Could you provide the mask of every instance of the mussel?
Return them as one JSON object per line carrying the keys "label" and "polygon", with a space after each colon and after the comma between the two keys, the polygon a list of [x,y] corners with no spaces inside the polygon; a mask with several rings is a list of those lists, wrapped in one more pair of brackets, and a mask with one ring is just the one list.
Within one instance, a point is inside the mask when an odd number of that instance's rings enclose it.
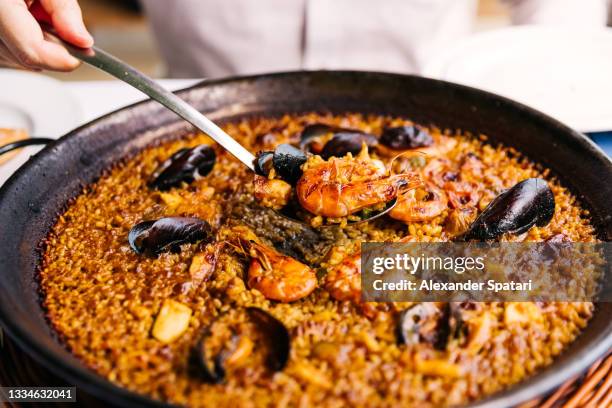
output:
{"label": "mussel", "polygon": [[276,147],[272,160],[274,168],[281,178],[290,183],[293,184],[298,181],[302,174],[301,166],[306,162],[307,158],[306,154],[294,146],[287,144],[282,144]]}
{"label": "mussel", "polygon": [[447,306],[438,307],[435,303],[427,302],[423,302],[411,306],[400,313],[396,329],[398,340],[400,344],[413,345],[424,342],[434,345],[437,348],[444,348],[448,335],[448,330],[446,327],[448,312]]}
{"label": "mussel", "polygon": [[161,190],[167,190],[173,187],[179,186],[183,182],[190,183],[198,179],[207,175],[213,169],[216,159],[216,154],[213,148],[208,145],[199,145],[192,148],[184,148],[177,151],[154,172],[152,179],[149,183],[149,186]]}
{"label": "mussel", "polygon": [[319,154],[324,145],[324,137],[331,133],[335,133],[346,129],[332,126],[325,124],[318,124],[312,124],[305,126],[300,135],[299,147],[301,150]]}
{"label": "mussel", "polygon": [[361,150],[364,143],[369,147],[375,146],[378,142],[377,138],[373,135],[362,132],[358,130],[332,126],[324,124],[312,124],[305,127],[300,136],[300,149],[309,152],[320,155],[326,160],[332,157],[342,157],[349,153],[356,154]]}
{"label": "mussel", "polygon": [[268,175],[273,167],[273,163],[272,161],[274,153],[273,151],[262,151],[257,154],[254,165],[256,173],[263,176],[268,176]]}
{"label": "mussel", "polygon": [[187,243],[191,243],[203,240],[209,241],[213,238],[211,225],[208,222],[197,218],[183,217],[167,217],[156,220],[144,221],[134,226],[130,231],[128,237],[128,241],[132,249],[137,253],[151,256],[155,256],[167,250],[175,250],[182,244]]}
{"label": "mussel", "polygon": [[364,144],[369,147],[375,146],[378,141],[376,137],[370,134],[355,132],[341,132],[335,134],[324,146],[320,154],[323,159],[327,160],[331,157],[342,157],[350,153],[354,155],[358,154],[362,149]]}
{"label": "mussel", "polygon": [[434,141],[431,135],[426,130],[416,126],[402,126],[398,127],[385,128],[380,138],[379,142],[380,144],[395,150],[402,150],[413,149],[421,147],[427,147],[432,145]]}
{"label": "mussel", "polygon": [[[275,372],[283,370],[289,358],[290,348],[290,335],[284,324],[264,310],[254,307],[247,307],[246,320],[253,325],[246,324],[230,319],[224,328],[223,315],[205,329],[203,335],[197,344],[195,355],[200,369],[205,379],[214,383],[219,383],[223,382],[230,367],[243,366],[260,363],[252,354],[259,352],[263,346],[266,352],[264,363],[269,372]],[[230,334],[229,341],[224,341],[223,332]],[[254,328],[254,332],[248,332],[249,328]],[[239,332],[243,329],[248,333]],[[215,327],[218,323],[219,327]]]}
{"label": "mussel", "polygon": [[[255,172],[266,177],[273,166],[278,175],[284,180],[294,185],[298,181],[302,174],[301,166],[306,162],[307,158],[306,154],[297,148],[289,144],[279,144],[273,152],[267,151],[258,153],[255,162]],[[271,161],[272,166],[269,165]]]}
{"label": "mussel", "polygon": [[522,181],[499,195],[494,199],[474,221],[466,232],[456,239],[460,241],[477,240],[490,240],[495,239],[504,234],[509,233],[517,235],[524,233],[534,226],[545,226],[550,222],[554,214],[555,202],[553,193],[545,180],[538,178],[531,178]]}

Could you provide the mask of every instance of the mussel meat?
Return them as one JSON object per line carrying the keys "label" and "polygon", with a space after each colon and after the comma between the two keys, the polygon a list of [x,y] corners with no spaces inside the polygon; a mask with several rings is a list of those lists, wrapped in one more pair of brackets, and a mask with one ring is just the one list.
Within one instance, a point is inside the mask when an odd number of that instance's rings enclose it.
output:
{"label": "mussel meat", "polygon": [[[284,324],[264,310],[254,307],[248,307],[246,317],[243,321],[230,319],[225,323],[222,316],[205,329],[204,333],[197,345],[196,356],[200,369],[206,380],[215,383],[220,383],[224,381],[228,370],[261,363],[260,356],[264,358],[263,363],[270,372],[275,372],[283,370],[289,358],[290,348],[290,335]],[[257,354],[263,347],[265,351],[265,357]]]}
{"label": "mussel meat", "polygon": [[185,217],[167,217],[162,219],[141,222],[133,227],[130,231],[128,237],[128,241],[132,249],[137,253],[151,256],[155,256],[167,250],[176,250],[181,244],[188,243],[192,243],[203,240],[209,241],[213,238],[212,229],[208,222],[197,218]]}
{"label": "mussel meat", "polygon": [[434,142],[432,136],[424,129],[413,125],[409,126],[392,127],[384,129],[379,141],[380,144],[395,150],[405,150],[431,146]]}
{"label": "mussel meat", "polygon": [[331,157],[343,157],[349,153],[356,155],[360,152],[364,144],[369,147],[375,146],[378,141],[376,137],[370,134],[355,132],[348,132],[344,131],[335,134],[324,146],[320,154],[326,161]]}
{"label": "mussel meat", "polygon": [[182,182],[190,183],[209,174],[213,168],[216,161],[216,154],[213,148],[208,145],[199,145],[192,148],[184,148],[177,151],[154,172],[152,179],[149,183],[149,186],[161,190],[167,190],[173,187],[179,186]]}
{"label": "mussel meat", "polygon": [[538,178],[531,178],[522,181],[499,195],[493,200],[475,220],[464,234],[458,237],[458,240],[493,240],[506,233],[518,235],[527,231],[535,225],[541,227],[547,225],[553,217],[555,208],[555,201],[553,193],[545,180]]}

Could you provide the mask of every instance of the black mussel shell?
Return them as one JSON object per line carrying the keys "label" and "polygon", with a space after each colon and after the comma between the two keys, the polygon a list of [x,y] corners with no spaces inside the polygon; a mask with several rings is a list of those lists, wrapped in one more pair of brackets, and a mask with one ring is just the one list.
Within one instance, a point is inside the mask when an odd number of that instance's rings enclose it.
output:
{"label": "black mussel shell", "polygon": [[442,315],[441,311],[435,304],[428,302],[422,302],[414,305],[402,311],[399,315],[396,328],[397,337],[400,344],[413,345],[423,341],[433,344],[437,342],[438,338],[438,323],[439,319]]}
{"label": "black mussel shell", "polygon": [[155,171],[149,186],[161,190],[166,190],[178,186],[183,182],[190,183],[198,179],[207,175],[213,168],[216,161],[216,154],[213,148],[208,145],[199,145],[192,148],[185,148],[176,152]]}
{"label": "black mussel shell", "polygon": [[202,240],[212,240],[212,229],[209,223],[203,220],[197,218],[183,217],[169,217],[156,220],[145,221],[133,226],[128,235],[128,240],[131,247],[136,253],[141,253],[153,256],[165,251],[177,248],[180,244],[196,242]]}
{"label": "black mussel shell", "polygon": [[415,148],[431,146],[434,142],[432,137],[426,130],[416,126],[403,126],[399,127],[393,127],[384,129],[379,141],[379,143],[392,149],[399,150],[413,149]]}
{"label": "black mussel shell", "polygon": [[268,176],[273,165],[272,161],[274,153],[273,151],[262,151],[257,154],[254,164],[255,172],[260,175],[264,176]]}
{"label": "black mussel shell", "polygon": [[535,225],[542,227],[548,224],[554,215],[555,205],[554,195],[545,180],[538,178],[531,178],[522,181],[496,197],[473,222],[470,227],[458,240],[493,240],[506,233],[518,235],[527,231]]}
{"label": "black mussel shell", "polygon": [[324,124],[312,124],[306,126],[302,131],[300,135],[300,141],[299,145],[300,149],[305,151],[309,151],[309,145],[318,138],[324,136],[329,133],[333,132],[337,132],[343,129]]}
{"label": "black mussel shell", "polygon": [[328,141],[323,148],[320,154],[326,161],[331,157],[343,157],[349,153],[356,155],[361,151],[364,143],[369,147],[375,146],[378,141],[376,137],[370,134],[355,132],[339,132],[334,135],[333,138]]}
{"label": "black mussel shell", "polygon": [[[274,372],[283,370],[286,365],[289,358],[290,350],[290,336],[289,332],[283,323],[265,311],[255,307],[248,307],[246,310],[250,318],[261,330],[266,340],[268,351],[266,363],[269,369]],[[211,334],[211,327],[207,327],[197,345],[197,359],[202,373],[207,380],[216,383],[220,383],[224,381],[226,373],[225,363],[226,353],[222,351],[212,358],[212,365],[206,354],[206,342]]]}
{"label": "black mussel shell", "polygon": [[298,181],[302,174],[301,166],[306,162],[307,158],[306,154],[304,152],[293,146],[288,144],[280,144],[275,149],[272,160],[274,168],[280,177],[291,184],[294,184]]}
{"label": "black mussel shell", "polygon": [[290,350],[290,335],[287,329],[283,323],[265,311],[255,307],[249,307],[247,310],[252,319],[262,328],[270,342],[270,352],[267,361],[268,367],[273,371],[280,371],[285,367],[289,358]]}

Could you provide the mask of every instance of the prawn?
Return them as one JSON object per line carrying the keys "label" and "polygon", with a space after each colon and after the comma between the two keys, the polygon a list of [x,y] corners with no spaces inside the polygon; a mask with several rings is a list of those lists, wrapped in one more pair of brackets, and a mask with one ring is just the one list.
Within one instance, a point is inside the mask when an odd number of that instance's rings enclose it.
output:
{"label": "prawn", "polygon": [[397,203],[389,213],[389,217],[405,222],[421,222],[430,220],[438,216],[448,208],[448,200],[447,196],[443,190],[437,187],[432,182],[427,182],[425,185],[416,189],[406,191],[399,196]]}
{"label": "prawn", "polygon": [[[333,267],[327,274],[325,278],[324,287],[328,292],[332,298],[338,301],[350,301],[357,305],[368,318],[374,318],[378,312],[390,311],[389,303],[371,302],[366,302],[362,300],[361,251],[358,250],[352,254],[348,255],[338,264]],[[412,236],[407,236],[397,241],[403,243],[412,242],[416,242],[416,238]]]}
{"label": "prawn", "polygon": [[386,167],[381,161],[370,158],[365,145],[358,156],[354,158],[350,155],[340,158],[332,157],[326,162],[317,157],[311,158],[304,166],[303,174],[298,182],[296,189],[297,197],[301,206],[308,211],[316,215],[336,218],[348,216],[365,208],[388,202],[396,197],[401,189],[412,188],[420,184],[420,179],[416,173],[408,173],[389,175]]}
{"label": "prawn", "polygon": [[291,257],[287,256],[264,244],[249,229],[237,229],[241,234],[235,241],[236,247],[251,258],[247,274],[247,283],[250,288],[258,290],[268,299],[283,302],[290,302],[298,300],[307,296],[314,291],[317,285],[317,278],[313,269]]}
{"label": "prawn", "polygon": [[361,302],[361,251],[357,252],[344,258],[340,263],[330,270],[326,277],[325,284],[325,288],[333,298],[339,301],[351,300],[356,303]]}

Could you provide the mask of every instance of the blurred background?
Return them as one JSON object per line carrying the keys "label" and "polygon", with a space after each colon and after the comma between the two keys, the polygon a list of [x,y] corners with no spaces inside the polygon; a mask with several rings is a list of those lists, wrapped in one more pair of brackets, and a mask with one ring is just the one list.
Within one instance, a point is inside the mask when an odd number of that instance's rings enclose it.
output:
{"label": "blurred background", "polygon": [[[137,0],[79,0],[87,27],[93,35],[98,46],[114,54],[149,75],[157,77],[165,76],[167,72],[156,45],[155,40],[141,6]],[[500,0],[478,0],[477,16],[473,29],[475,33],[498,29],[511,25],[510,9],[508,3]],[[57,73],[49,73],[49,75],[65,81],[106,80],[110,79],[107,75],[88,66],[81,66],[77,71],[69,74]],[[566,29],[572,30],[573,26]]]}

